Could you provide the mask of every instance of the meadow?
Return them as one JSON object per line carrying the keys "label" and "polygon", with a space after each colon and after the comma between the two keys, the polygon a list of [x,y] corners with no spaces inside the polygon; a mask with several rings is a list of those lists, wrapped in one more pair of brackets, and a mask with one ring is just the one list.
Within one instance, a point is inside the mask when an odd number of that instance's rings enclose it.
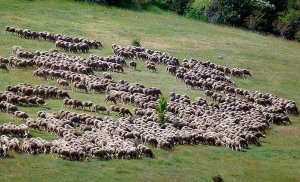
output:
{"label": "meadow", "polygon": [[[249,78],[233,78],[238,87],[271,93],[277,96],[294,100],[300,107],[300,47],[299,43],[229,27],[218,26],[189,19],[166,12],[156,13],[131,11],[88,3],[75,2],[71,0],[0,0],[0,31],[0,56],[7,57],[12,56],[12,46],[19,45],[31,51],[51,49],[55,47],[51,42],[23,39],[4,33],[4,27],[8,25],[40,31],[46,31],[101,40],[105,48],[97,50],[92,49],[89,54],[81,55],[85,57],[92,53],[100,56],[112,55],[111,44],[116,43],[126,45],[130,44],[132,39],[138,37],[144,47],[151,49],[165,51],[181,59],[193,57],[199,59],[208,60],[231,67],[240,67],[250,70],[253,76]],[[300,181],[300,117],[291,117],[293,124],[288,126],[282,126],[272,125],[267,134],[267,138],[261,140],[261,146],[252,146],[243,152],[235,152],[226,148],[200,145],[190,146],[177,146],[174,151],[152,148],[156,158],[143,158],[139,160],[115,160],[103,161],[95,159],[85,162],[67,161],[50,154],[33,156],[11,152],[9,158],[0,158],[0,181],[152,181],[211,181],[212,176],[221,175],[225,181]],[[113,73],[114,79],[144,84],[147,87],[159,87],[167,97],[170,91],[188,95],[192,99],[203,96],[203,92],[186,88],[185,84],[167,73],[164,66],[158,66],[158,72],[148,72],[143,63],[139,62],[137,71],[133,71],[127,68],[124,73]],[[11,69],[9,74],[0,71],[0,91],[5,90],[6,86],[21,83],[55,85],[55,81],[46,81],[40,78],[32,76],[32,70]],[[59,111],[62,107],[62,102],[58,100],[47,100],[47,107],[20,107],[20,111],[26,111],[33,117],[37,111],[44,110],[51,112]],[[88,94],[70,91],[71,97],[83,100],[88,100],[98,103],[104,104],[104,94]],[[22,122],[5,113],[0,113],[0,124],[9,122],[18,123]],[[46,132],[32,130],[30,134],[34,137],[40,136],[48,140],[57,138]],[[102,76],[102,72],[97,72],[96,76]],[[224,59],[218,59],[220,55]]]}

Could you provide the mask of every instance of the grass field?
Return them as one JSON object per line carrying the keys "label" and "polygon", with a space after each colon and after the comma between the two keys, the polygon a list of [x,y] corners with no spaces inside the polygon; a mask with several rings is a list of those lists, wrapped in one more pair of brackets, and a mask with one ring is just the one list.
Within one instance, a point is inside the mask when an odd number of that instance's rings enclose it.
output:
{"label": "grass field", "polygon": [[[268,36],[264,36],[241,30],[208,24],[167,13],[156,14],[144,12],[136,12],[113,8],[87,3],[80,3],[69,0],[0,0],[0,30],[7,25],[39,31],[45,31],[76,36],[82,36],[103,41],[104,48],[100,50],[91,49],[91,54],[102,55],[112,55],[111,44],[116,43],[128,45],[134,37],[139,37],[143,46],[152,49],[166,51],[182,59],[191,57],[207,60],[233,67],[242,67],[250,70],[254,77],[247,79],[234,79],[238,87],[268,92],[284,98],[295,100],[299,108],[300,104],[300,44]],[[155,159],[144,158],[140,160],[118,160],[102,161],[94,159],[88,162],[76,162],[63,160],[51,155],[30,156],[25,154],[10,153],[10,158],[0,159],[0,181],[137,181],[211,181],[212,176],[220,175],[227,181],[270,181],[275,182],[300,181],[300,117],[291,117],[293,124],[289,126],[280,126],[272,125],[267,134],[267,138],[262,140],[260,147],[252,146],[244,152],[234,152],[226,148],[206,146],[179,146],[172,151],[154,149]],[[161,89],[166,96],[171,91],[188,95],[193,99],[199,96],[203,96],[203,92],[187,89],[183,83],[166,73],[164,66],[159,66],[157,72],[153,73],[146,70],[143,63],[139,63],[137,71],[126,69],[124,74],[112,74],[116,80],[122,79],[143,84],[148,87],[155,86]],[[0,36],[0,56],[10,57],[13,45],[19,45],[31,51],[40,50],[47,50],[54,47],[53,43],[42,41],[21,39],[1,31]],[[7,85],[23,82],[35,84],[42,84],[55,85],[53,81],[45,81],[36,77],[32,77],[32,70],[25,70],[14,69],[8,74],[0,71],[0,90],[4,90]],[[61,101],[48,100],[48,108],[35,107],[31,108],[21,107],[19,109],[29,113],[33,116],[37,111],[44,110],[51,112],[59,111],[62,106]],[[72,97],[84,100],[88,100],[104,104],[104,94],[86,94],[70,91]],[[13,119],[10,114],[0,113],[0,123],[10,122],[21,123],[22,121]],[[49,140],[56,137],[44,132],[30,131],[34,137],[40,136]],[[217,58],[223,56],[223,61]]]}

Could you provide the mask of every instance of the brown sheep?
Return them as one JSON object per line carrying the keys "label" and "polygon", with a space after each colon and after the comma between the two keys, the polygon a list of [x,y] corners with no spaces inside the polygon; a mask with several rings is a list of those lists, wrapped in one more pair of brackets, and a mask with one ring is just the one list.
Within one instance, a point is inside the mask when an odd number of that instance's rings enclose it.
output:
{"label": "brown sheep", "polygon": [[5,65],[7,64],[0,63],[0,69],[6,71],[8,74],[9,72],[9,70],[7,66]]}
{"label": "brown sheep", "polygon": [[156,68],[154,64],[147,64],[147,66],[146,66],[148,70],[156,71]]}
{"label": "brown sheep", "polygon": [[117,103],[116,98],[114,96],[110,95],[106,95],[105,102],[109,101],[116,105]]}

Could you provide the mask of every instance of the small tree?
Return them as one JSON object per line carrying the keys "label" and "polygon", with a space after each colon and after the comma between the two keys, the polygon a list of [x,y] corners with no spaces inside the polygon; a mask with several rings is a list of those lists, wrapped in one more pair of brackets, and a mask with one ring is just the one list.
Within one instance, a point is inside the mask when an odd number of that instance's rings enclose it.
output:
{"label": "small tree", "polygon": [[135,46],[140,47],[141,46],[140,39],[138,38],[134,38],[132,41],[132,45]]}
{"label": "small tree", "polygon": [[158,103],[156,107],[157,115],[158,113],[158,118],[160,123],[165,123],[165,113],[167,106],[167,101],[165,97],[164,96],[160,96]]}

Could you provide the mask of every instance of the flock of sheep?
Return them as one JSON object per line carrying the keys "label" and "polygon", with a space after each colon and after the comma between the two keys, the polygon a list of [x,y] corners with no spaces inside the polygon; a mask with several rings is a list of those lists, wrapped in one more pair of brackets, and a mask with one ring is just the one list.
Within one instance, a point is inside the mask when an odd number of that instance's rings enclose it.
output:
{"label": "flock of sheep", "polygon": [[[207,61],[193,59],[185,60],[180,64],[179,59],[169,54],[140,47],[119,45],[113,44],[112,48],[115,55],[103,57],[92,55],[87,58],[68,55],[57,50],[29,52],[18,46],[13,47],[13,58],[0,58],[1,66],[20,68],[34,68],[33,75],[48,80],[56,80],[57,85],[77,91],[102,93],[106,94],[105,102],[114,104],[108,107],[88,101],[82,101],[70,97],[68,92],[61,90],[57,87],[40,85],[34,86],[24,83],[13,86],[7,86],[6,92],[0,93],[0,111],[11,113],[16,117],[23,119],[26,123],[18,126],[11,123],[0,125],[0,156],[7,156],[7,150],[22,151],[30,154],[47,153],[54,153],[65,159],[72,160],[86,160],[91,157],[97,157],[101,159],[136,159],[143,156],[154,157],[153,151],[145,144],[160,148],[173,149],[175,145],[188,144],[201,144],[227,147],[239,151],[251,144],[258,144],[261,137],[265,137],[265,131],[271,123],[282,124],[291,124],[288,114],[298,115],[299,111],[294,101],[279,98],[271,94],[237,88],[233,86],[230,76],[246,77],[252,75],[247,69],[230,68]],[[129,66],[135,70],[138,60],[143,60],[148,70],[156,70],[156,64],[164,64],[168,73],[181,80],[190,88],[203,90],[207,98],[211,98],[214,102],[209,104],[205,98],[197,98],[194,102],[186,95],[181,95],[171,92],[166,111],[166,123],[162,124],[158,122],[156,107],[159,98],[162,93],[160,89],[153,87],[148,89],[143,85],[122,80],[118,82],[114,81],[110,71],[123,72],[129,58],[130,60]],[[47,104],[45,99],[62,99],[62,104],[64,108],[80,109],[86,112],[102,112],[108,115],[102,118],[87,114],[80,114],[68,111],[60,111],[56,113],[38,112],[36,118],[32,118],[26,113],[18,110],[17,105],[26,106],[38,106]],[[33,32],[29,30],[16,29],[12,27],[6,27],[6,31],[14,33],[20,37],[73,43],[85,43],[90,46],[98,47],[91,42],[72,37],[56,35],[45,32]],[[43,129],[60,138],[52,141],[46,141],[41,138],[29,138],[29,128],[36,129]],[[119,114],[120,118],[114,121],[109,118],[111,111]],[[125,105],[131,104],[136,107],[132,110],[118,105],[119,102]],[[94,75],[94,71],[103,71],[103,78]],[[23,142],[19,142],[18,138],[24,138]]]}

